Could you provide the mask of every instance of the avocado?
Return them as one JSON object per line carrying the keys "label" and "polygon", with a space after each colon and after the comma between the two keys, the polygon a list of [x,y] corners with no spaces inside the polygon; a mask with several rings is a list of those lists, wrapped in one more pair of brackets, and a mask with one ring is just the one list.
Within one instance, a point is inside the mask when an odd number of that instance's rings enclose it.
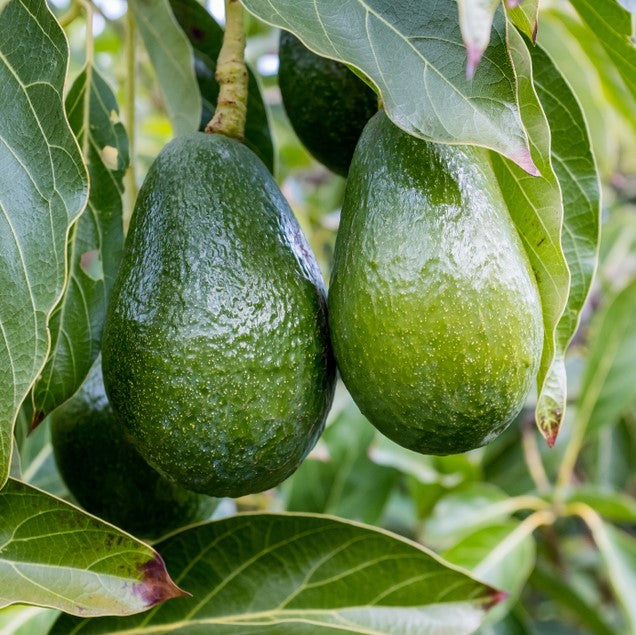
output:
{"label": "avocado", "polygon": [[346,177],[356,144],[367,122],[378,111],[378,99],[375,92],[342,63],[319,56],[306,48],[298,38],[286,31],[281,31],[279,47],[279,85],[285,110],[294,130],[302,143],[317,160],[339,175]]}
{"label": "avocado", "polygon": [[212,501],[174,485],[149,466],[125,438],[124,429],[115,419],[104,390],[100,360],[98,359],[80,390],[68,401],[51,415],[52,443],[56,462],[62,478],[80,505],[90,512],[138,536],[156,538],[174,529],[204,518],[212,508]]}
{"label": "avocado", "polygon": [[274,487],[294,471],[319,437],[333,396],[335,368],[328,337],[325,290],[319,267],[293,214],[270,173],[254,153],[233,138],[197,132],[172,140],[153,162],[138,196],[121,266],[109,304],[103,343],[103,365],[106,390],[114,409],[139,453],[158,471],[187,489],[215,496],[240,496]]}
{"label": "avocado", "polygon": [[335,356],[345,384],[364,415],[383,433],[398,444],[422,453],[442,455],[462,452],[484,445],[505,429],[520,410],[535,378],[542,349],[543,333],[541,304],[534,275],[482,149],[434,144],[401,132],[381,111],[368,123],[356,150],[348,178],[336,246],[329,298],[329,322]]}

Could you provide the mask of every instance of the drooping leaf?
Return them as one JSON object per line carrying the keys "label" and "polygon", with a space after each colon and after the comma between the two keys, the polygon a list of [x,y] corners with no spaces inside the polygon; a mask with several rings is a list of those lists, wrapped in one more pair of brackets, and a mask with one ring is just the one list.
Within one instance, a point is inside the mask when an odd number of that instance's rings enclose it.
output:
{"label": "drooping leaf", "polygon": [[[562,246],[570,274],[570,287],[566,308],[558,323],[556,332],[555,357],[546,379],[546,386],[560,383],[559,377],[565,377],[565,352],[579,324],[579,316],[589,291],[596,266],[599,238],[600,216],[600,184],[584,117],[574,95],[565,80],[546,53],[538,46],[530,47],[532,59],[535,89],[550,125],[551,139],[551,161],[561,189],[564,215],[562,238]],[[565,394],[562,402],[550,406],[555,395],[543,392],[536,408],[540,417],[547,416],[549,420],[551,410],[558,409],[563,413],[565,408]]]}
{"label": "drooping leaf", "polygon": [[551,163],[551,135],[549,125],[533,84],[533,74],[530,54],[523,40],[514,27],[509,27],[509,47],[517,77],[521,115],[529,135],[533,159],[541,173],[541,177],[531,178],[509,160],[491,152],[491,161],[512,218],[515,223],[536,277],[542,303],[544,323],[544,346],[537,381],[539,397],[536,409],[536,418],[540,429],[550,446],[554,445],[565,407],[566,389],[565,367],[556,340],[557,326],[565,309],[569,292],[570,276],[561,243],[563,219],[563,207],[560,188]]}
{"label": "drooping leaf", "polygon": [[[203,130],[212,117],[215,110],[219,87],[215,77],[216,63],[223,39],[223,30],[197,0],[169,0],[176,19],[187,36],[194,50],[196,75],[202,99],[202,110],[199,129]],[[248,69],[249,77],[247,111],[244,143],[261,158],[270,171],[274,172],[274,149],[269,127],[267,111],[256,76]]]}
{"label": "drooping leaf", "polygon": [[617,599],[623,610],[627,624],[627,632],[636,632],[636,604],[633,599],[636,595],[636,538],[627,533],[597,519],[589,524],[596,544],[605,563],[609,580]]}
{"label": "drooping leaf", "polygon": [[591,327],[590,346],[582,381],[580,403],[577,409],[574,425],[587,427],[589,435],[596,432],[604,426],[614,424],[622,413],[636,401],[636,384],[633,380],[636,367],[636,330],[634,326],[634,306],[636,306],[636,282],[633,282],[615,296],[595,318]]}
{"label": "drooping leaf", "polygon": [[93,616],[102,615],[127,615],[145,610],[165,600],[183,594],[170,579],[160,556],[150,548],[132,537],[62,501],[23,483],[10,479],[0,493],[0,607],[18,603],[25,603],[57,608],[75,615]]}
{"label": "drooping leaf", "polygon": [[415,3],[407,0],[323,0],[319,3],[294,0],[243,0],[246,8],[268,23],[293,32],[315,53],[346,63],[360,71],[372,81],[379,91],[388,115],[394,123],[409,133],[433,141],[458,144],[473,144],[493,149],[507,156],[531,173],[537,173],[529,153],[527,137],[520,119],[512,70],[506,47],[506,28],[504,10],[500,7],[495,13],[490,44],[472,82],[465,77],[465,53],[460,30],[456,3],[424,0]]}
{"label": "drooping leaf", "polygon": [[458,0],[459,22],[467,56],[466,70],[467,78],[472,79],[476,69],[490,41],[491,30],[495,11],[500,3],[500,0]]}
{"label": "drooping leaf", "polygon": [[138,634],[176,632],[187,633],[301,635],[350,632],[404,635],[415,632],[436,635],[451,633],[458,635],[473,633],[484,617],[485,610],[500,598],[496,591],[451,568],[420,546],[379,530],[328,517],[296,515],[257,515],[247,514],[197,526],[172,535],[157,545],[179,584],[194,596],[164,604],[145,615],[123,619],[83,620],[62,616],[52,630],[52,634],[134,632]]}
{"label": "drooping leaf", "polygon": [[375,430],[355,407],[348,407],[327,428],[320,439],[326,449],[327,456],[307,459],[285,485],[288,492],[286,510],[291,511],[324,513],[369,523],[378,523],[392,490],[401,474],[397,470],[374,463],[368,456],[369,448],[375,437]]}
{"label": "drooping leaf", "polygon": [[201,99],[194,68],[194,57],[191,45],[176,20],[171,10],[169,0],[129,0],[129,8],[132,9],[135,20],[159,82],[175,136],[183,135],[198,129],[201,116]]}
{"label": "drooping leaf", "polygon": [[[72,396],[85,379],[100,350],[101,336],[107,303],[123,250],[122,194],[124,173],[128,166],[128,143],[125,130],[119,119],[119,111],[114,94],[96,68],[83,70],[73,84],[66,99],[66,108],[69,121],[86,155],[91,185],[87,208],[72,230],[69,243],[69,262],[71,268],[64,297],[51,316],[50,323],[52,346],[47,363],[33,388],[34,424],[39,423],[53,410]],[[85,113],[88,90],[90,99],[89,112]]]}
{"label": "drooping leaf", "polygon": [[0,362],[0,487],[6,482],[11,461],[13,428],[19,408],[46,360],[50,344],[47,322],[65,287],[67,268],[66,242],[69,229],[82,211],[87,199],[88,182],[78,145],[68,125],[64,111],[62,95],[68,60],[68,45],[63,32],[43,0],[9,0],[0,13],[0,163]]}
{"label": "drooping leaf", "polygon": [[572,4],[583,20],[599,38],[633,96],[636,96],[636,48],[632,40],[633,31],[631,14],[615,0],[571,0]]}
{"label": "drooping leaf", "polygon": [[535,43],[538,30],[539,8],[539,0],[525,0],[525,2],[518,4],[512,8],[508,7],[508,16],[518,29]]}

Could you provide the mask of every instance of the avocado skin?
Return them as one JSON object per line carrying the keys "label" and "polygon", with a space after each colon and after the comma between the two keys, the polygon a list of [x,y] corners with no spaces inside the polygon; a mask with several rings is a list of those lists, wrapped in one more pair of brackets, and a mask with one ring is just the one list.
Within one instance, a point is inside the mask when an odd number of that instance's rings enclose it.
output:
{"label": "avocado skin", "polygon": [[302,143],[316,159],[337,174],[346,177],[356,144],[367,122],[378,111],[378,101],[376,93],[343,64],[317,55],[305,47],[300,40],[287,31],[281,31],[279,47],[279,85],[286,113],[294,130]]}
{"label": "avocado skin", "polygon": [[185,488],[215,496],[239,496],[271,488],[292,474],[320,436],[333,396],[335,369],[328,336],[325,290],[317,263],[292,212],[270,173],[252,151],[233,139],[198,132],[170,141],[151,166],[136,203],[122,264],[113,292],[106,321],[103,345],[103,364],[106,390],[115,411],[139,452],[153,467]]}
{"label": "avocado skin", "polygon": [[205,503],[203,497],[183,489],[165,479],[145,462],[124,436],[124,429],[115,419],[104,390],[100,360],[97,361],[80,390],[51,416],[52,445],[57,466],[68,488],[80,504],[88,511],[135,535],[152,538],[158,537],[172,530],[205,517]]}
{"label": "avocado skin", "polygon": [[504,430],[521,409],[537,371],[543,339],[541,304],[534,275],[495,181],[487,176],[490,169],[480,150],[434,144],[409,136],[390,122],[384,113],[378,113],[368,124],[356,149],[346,188],[329,297],[330,329],[337,362],[346,386],[363,413],[384,434],[399,444],[421,453],[442,455],[462,452],[484,445]]}

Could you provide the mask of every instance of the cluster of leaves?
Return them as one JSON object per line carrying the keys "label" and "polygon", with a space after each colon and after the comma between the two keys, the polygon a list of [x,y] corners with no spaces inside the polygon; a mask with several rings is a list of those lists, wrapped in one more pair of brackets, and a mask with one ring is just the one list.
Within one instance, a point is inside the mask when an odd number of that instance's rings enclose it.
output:
{"label": "cluster of leaves", "polygon": [[[442,459],[415,455],[378,436],[344,394],[339,395],[323,439],[297,473],[275,492],[219,505],[216,520],[181,530],[150,546],[74,507],[54,465],[45,417],[77,391],[97,356],[106,303],[122,251],[124,218],[123,180],[132,158],[115,95],[91,57],[67,86],[68,38],[44,0],[0,0],[0,206],[0,281],[4,290],[0,309],[0,575],[0,632],[166,632],[193,626],[223,632],[408,632],[409,625],[427,632],[474,633],[493,604],[481,632],[557,632],[568,625],[595,633],[636,632],[636,612],[630,599],[636,591],[636,482],[636,389],[631,378],[636,367],[636,333],[629,323],[636,302],[634,188],[617,157],[636,137],[636,53],[630,41],[632,16],[614,0],[577,1],[539,11],[538,0],[526,0],[514,9],[493,1],[423,2],[248,0],[243,5],[262,21],[251,24],[252,44],[270,50],[275,32],[263,23],[291,30],[317,53],[343,61],[376,88],[391,119],[411,134],[439,142],[479,146],[493,170],[536,273],[542,298],[546,337],[536,400],[502,438],[484,450]],[[128,0],[148,59],[137,67],[161,87],[163,107],[175,134],[197,129],[208,120],[218,92],[213,73],[223,31],[196,0]],[[274,170],[271,124],[281,145],[279,174],[317,252],[327,261],[334,227],[325,199],[336,209],[343,183],[310,164],[291,136],[279,106],[251,74],[246,143]],[[597,260],[600,192],[597,165],[607,187],[607,221],[596,288],[584,308]],[[568,422],[553,451],[536,442],[532,418],[553,445],[568,401]],[[583,314],[584,321],[567,361],[564,355]],[[121,50],[120,24],[107,25]],[[225,515],[249,509],[287,513]],[[350,522],[360,521],[393,530],[394,534]]]}

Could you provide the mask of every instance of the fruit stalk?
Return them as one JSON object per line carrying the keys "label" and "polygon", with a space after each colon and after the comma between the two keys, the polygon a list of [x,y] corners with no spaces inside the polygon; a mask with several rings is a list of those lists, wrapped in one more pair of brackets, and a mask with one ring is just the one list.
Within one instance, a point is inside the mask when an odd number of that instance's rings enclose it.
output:
{"label": "fruit stalk", "polygon": [[206,127],[205,132],[221,134],[242,141],[244,136],[247,106],[248,84],[248,75],[244,60],[244,54],[246,39],[244,25],[243,8],[239,0],[225,0],[225,8],[226,22],[223,43],[217,62],[216,79],[220,87],[216,110],[213,117]]}

